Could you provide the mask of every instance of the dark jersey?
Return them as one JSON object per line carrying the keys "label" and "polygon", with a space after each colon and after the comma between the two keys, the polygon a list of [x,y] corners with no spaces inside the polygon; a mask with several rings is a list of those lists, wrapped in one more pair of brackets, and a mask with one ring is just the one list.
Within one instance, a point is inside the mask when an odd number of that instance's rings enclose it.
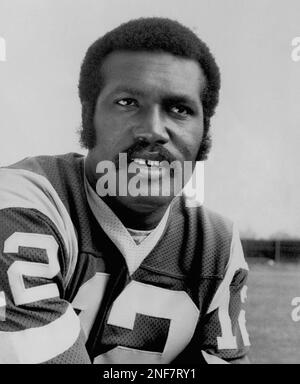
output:
{"label": "dark jersey", "polygon": [[230,222],[203,207],[187,207],[183,197],[176,197],[158,228],[139,245],[135,244],[128,232],[104,203],[89,195],[84,174],[84,158],[76,153],[60,156],[45,156],[26,159],[12,166],[0,170],[0,362],[7,363],[167,363],[194,363],[230,361],[244,357],[250,344],[245,324],[246,279],[248,268],[244,258],[237,231]]}

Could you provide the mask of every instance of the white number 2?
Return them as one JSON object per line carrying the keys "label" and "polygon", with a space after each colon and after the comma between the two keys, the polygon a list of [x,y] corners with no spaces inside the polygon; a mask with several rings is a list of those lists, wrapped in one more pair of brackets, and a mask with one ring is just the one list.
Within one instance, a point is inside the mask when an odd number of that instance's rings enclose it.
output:
{"label": "white number 2", "polygon": [[19,247],[37,248],[45,250],[48,258],[49,264],[43,263],[23,261],[16,261],[12,263],[7,272],[10,286],[14,300],[16,305],[21,305],[53,297],[59,296],[58,286],[55,283],[45,284],[34,287],[28,288],[25,287],[23,276],[40,277],[51,279],[59,273],[60,269],[57,255],[58,251],[58,245],[53,236],[40,234],[16,232],[4,242],[4,253],[19,253]]}
{"label": "white number 2", "polygon": [[108,320],[108,324],[118,327],[121,327],[134,332],[134,327],[137,314],[141,314],[159,319],[170,319],[170,325],[166,342],[162,353],[158,352],[151,352],[122,346],[118,346],[96,358],[94,363],[99,364],[113,364],[117,363],[122,364],[134,363],[143,364],[155,364],[168,363],[174,359],[189,343],[194,333],[199,316],[199,310],[185,291],[174,291],[159,287],[150,285],[135,281],[131,281],[115,301],[112,307]]}

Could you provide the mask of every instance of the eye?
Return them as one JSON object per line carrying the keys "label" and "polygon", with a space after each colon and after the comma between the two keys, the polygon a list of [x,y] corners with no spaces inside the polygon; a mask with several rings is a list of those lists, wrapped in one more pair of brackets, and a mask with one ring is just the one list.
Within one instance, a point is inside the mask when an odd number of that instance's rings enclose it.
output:
{"label": "eye", "polygon": [[193,115],[193,113],[192,109],[186,106],[182,105],[174,105],[170,107],[170,111],[175,114],[182,117],[185,117]]}
{"label": "eye", "polygon": [[119,100],[115,103],[123,107],[127,107],[136,106],[138,105],[137,100],[136,100],[132,98],[123,98]]}

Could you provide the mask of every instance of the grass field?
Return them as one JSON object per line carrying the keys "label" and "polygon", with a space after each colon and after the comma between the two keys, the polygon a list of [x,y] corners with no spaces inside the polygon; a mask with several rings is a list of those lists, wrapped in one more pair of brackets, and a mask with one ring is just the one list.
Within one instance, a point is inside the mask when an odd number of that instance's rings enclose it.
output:
{"label": "grass field", "polygon": [[291,264],[287,263],[282,263],[271,265],[268,264],[265,259],[262,261],[249,258],[250,273],[248,283],[247,326],[252,346],[249,356],[252,363],[263,364],[291,364],[300,363],[300,321],[296,322],[292,320],[291,313],[294,308],[291,304],[293,297],[300,297],[300,264],[296,263]]}

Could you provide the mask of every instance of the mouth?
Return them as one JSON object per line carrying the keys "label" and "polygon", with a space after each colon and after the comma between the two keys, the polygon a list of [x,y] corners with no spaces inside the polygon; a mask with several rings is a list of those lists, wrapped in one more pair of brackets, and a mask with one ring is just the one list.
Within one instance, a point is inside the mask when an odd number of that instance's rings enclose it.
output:
{"label": "mouth", "polygon": [[163,155],[159,152],[157,152],[139,151],[139,152],[132,153],[130,157],[129,155],[128,162],[133,162],[142,166],[161,168],[163,168],[163,164],[160,163],[163,162],[166,164],[167,161],[168,165],[170,163],[166,156]]}
{"label": "mouth", "polygon": [[174,162],[178,162],[176,158],[165,148],[161,146],[151,146],[151,148],[147,142],[147,146],[141,145],[139,142],[138,145],[133,146],[119,155],[115,162],[118,169],[126,170],[135,175],[138,170],[140,177],[149,180],[150,176],[152,180],[159,178],[160,179],[168,177],[166,176],[174,177]]}
{"label": "mouth", "polygon": [[148,179],[150,176],[152,180],[159,178],[159,179],[169,177],[174,178],[174,169],[170,165],[169,161],[164,157],[158,154],[151,154],[151,156],[134,156],[129,159],[129,165],[134,164],[138,167],[139,171],[139,175]]}
{"label": "mouth", "polygon": [[160,163],[161,162],[157,160],[153,160],[138,158],[133,158],[132,161],[133,162],[139,165],[143,166],[159,168],[162,168]]}

